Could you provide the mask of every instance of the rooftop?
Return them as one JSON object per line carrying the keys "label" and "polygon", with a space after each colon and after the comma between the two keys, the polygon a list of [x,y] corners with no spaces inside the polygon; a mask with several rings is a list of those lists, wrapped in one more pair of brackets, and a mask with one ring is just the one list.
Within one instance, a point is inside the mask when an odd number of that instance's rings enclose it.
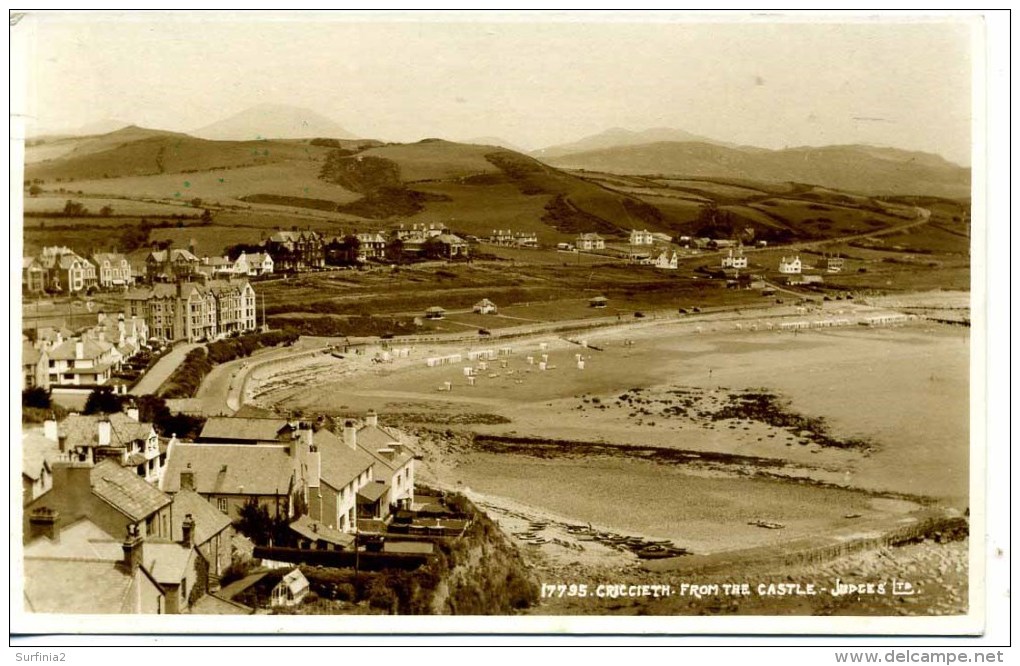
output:
{"label": "rooftop", "polygon": [[313,437],[320,455],[320,478],[335,489],[339,490],[357,478],[360,474],[373,466],[376,460],[362,449],[352,449],[344,443],[342,439],[327,429],[319,429]]}
{"label": "rooftop", "polygon": [[285,419],[273,418],[210,417],[206,422],[199,436],[199,440],[240,440],[256,442],[261,441],[276,441],[281,431],[291,428]]}
{"label": "rooftop", "polygon": [[189,467],[194,474],[196,492],[203,494],[282,495],[288,494],[293,474],[293,463],[287,446],[235,444],[180,444],[174,445],[169,453],[163,479],[163,489],[171,494],[180,490],[180,474]]}
{"label": "rooftop", "polygon": [[385,481],[377,480],[370,482],[357,491],[359,499],[363,499],[370,503],[374,503],[386,494],[390,486]]}
{"label": "rooftop", "polygon": [[193,537],[193,543],[200,545],[208,541],[231,525],[231,520],[208,501],[195,492],[187,489],[178,492],[173,496],[171,518],[171,539],[178,542],[183,541],[183,523],[187,515],[191,515],[195,523]]}
{"label": "rooftop", "polygon": [[[80,446],[93,447],[98,445],[98,424],[105,417],[101,415],[94,415],[72,414],[59,423],[59,434],[65,441],[65,447],[76,447]],[[135,421],[122,412],[105,415],[111,426],[110,446],[123,446],[136,441],[147,439],[153,431],[152,424]]]}
{"label": "rooftop", "polygon": [[113,614],[131,612],[134,608],[129,594],[133,581],[133,576],[115,564],[105,560],[95,560],[32,558],[26,557],[24,564],[24,588],[25,608],[32,612],[43,613],[92,614]]}
{"label": "rooftop", "polygon": [[90,474],[93,493],[113,506],[133,520],[140,521],[172,502],[171,498],[138,476],[133,470],[123,467],[112,460],[108,459],[99,463],[92,469]]}
{"label": "rooftop", "polygon": [[144,565],[156,581],[162,585],[179,585],[181,580],[187,577],[188,569],[193,556],[193,549],[174,542],[149,539],[143,543],[142,550]]}
{"label": "rooftop", "polygon": [[303,515],[289,525],[290,529],[303,537],[313,541],[322,541],[345,547],[352,545],[354,542],[354,536],[337,530],[311,518],[307,515]]}

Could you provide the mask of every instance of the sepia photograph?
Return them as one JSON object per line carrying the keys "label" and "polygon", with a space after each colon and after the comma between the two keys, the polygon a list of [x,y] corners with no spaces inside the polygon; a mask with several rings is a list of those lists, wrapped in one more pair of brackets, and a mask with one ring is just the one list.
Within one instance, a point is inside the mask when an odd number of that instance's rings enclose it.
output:
{"label": "sepia photograph", "polygon": [[11,412],[11,480],[20,468],[21,502],[11,489],[12,631],[62,633],[558,632],[976,634],[984,622],[985,453],[984,366],[983,310],[985,225],[983,135],[984,24],[979,15],[793,15],[561,12],[262,12],[12,11],[11,248],[22,253],[20,285],[11,277],[12,328],[20,323],[20,408]]}

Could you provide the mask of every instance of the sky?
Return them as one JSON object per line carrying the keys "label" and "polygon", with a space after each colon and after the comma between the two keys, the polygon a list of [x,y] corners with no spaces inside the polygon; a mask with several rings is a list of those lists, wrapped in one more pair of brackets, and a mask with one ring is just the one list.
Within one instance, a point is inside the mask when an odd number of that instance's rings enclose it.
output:
{"label": "sky", "polygon": [[733,17],[695,17],[683,14],[521,14],[485,16],[485,22],[447,14],[244,14],[91,13],[30,14],[19,26],[27,46],[13,61],[25,66],[24,114],[39,131],[63,131],[111,118],[147,127],[180,131],[193,130],[262,102],[308,108],[339,123],[356,136],[394,141],[496,137],[530,150],[568,142],[612,128],[674,127],[723,141],[776,149],[789,146],[864,143],[937,153],[958,164],[969,165],[971,148],[971,24],[959,16],[925,22],[918,16],[865,21],[842,17],[780,23],[776,17],[739,22]]}

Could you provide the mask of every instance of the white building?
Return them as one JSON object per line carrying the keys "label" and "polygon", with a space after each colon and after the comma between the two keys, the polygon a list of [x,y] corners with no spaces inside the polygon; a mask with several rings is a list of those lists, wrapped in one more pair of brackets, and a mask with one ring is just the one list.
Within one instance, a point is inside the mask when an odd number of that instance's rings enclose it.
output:
{"label": "white building", "polygon": [[578,235],[576,242],[577,249],[585,251],[604,250],[605,248],[605,239],[596,233],[583,233]]}
{"label": "white building", "polygon": [[632,245],[652,245],[654,242],[654,237],[652,233],[646,230],[631,230],[629,242]]}
{"label": "white building", "polygon": [[743,253],[742,248],[738,248],[736,254],[731,248],[728,252],[727,256],[723,257],[721,263],[722,268],[727,268],[746,269],[748,265],[748,259]]}
{"label": "white building", "polygon": [[678,257],[676,251],[663,250],[663,252],[659,255],[655,261],[656,268],[671,270],[676,270],[678,267]]}
{"label": "white building", "polygon": [[792,258],[788,258],[784,256],[781,259],[779,266],[779,272],[783,274],[800,274],[802,271],[802,265],[799,256],[796,256]]}

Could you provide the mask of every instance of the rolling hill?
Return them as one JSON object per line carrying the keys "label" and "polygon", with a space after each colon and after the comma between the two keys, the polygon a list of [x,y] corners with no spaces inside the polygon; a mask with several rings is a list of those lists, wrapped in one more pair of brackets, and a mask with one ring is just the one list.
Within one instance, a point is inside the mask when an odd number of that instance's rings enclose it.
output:
{"label": "rolling hill", "polygon": [[[907,203],[898,207],[832,187],[839,174],[859,184],[937,182],[931,174],[943,174],[948,183],[959,168],[934,158],[861,147],[782,151],[779,156],[767,151],[749,152],[700,143],[665,143],[580,154],[602,159],[632,157],[621,169],[647,173],[648,148],[683,157],[693,176],[673,177],[566,171],[519,152],[498,147],[428,139],[408,144],[385,144],[364,140],[297,140],[213,141],[181,134],[131,127],[100,136],[78,139],[60,156],[26,164],[26,177],[57,203],[67,196],[180,204],[200,199],[200,207],[212,209],[217,223],[200,232],[219,242],[243,226],[257,238],[263,229],[307,223],[330,233],[391,228],[401,224],[442,223],[459,233],[484,237],[501,228],[535,232],[543,245],[553,244],[592,230],[621,243],[631,229],[722,237],[743,233],[771,242],[815,239],[875,231],[901,223],[914,212]],[[101,225],[101,219],[59,220],[60,225]],[[704,176],[723,170],[729,179],[713,180]],[[917,194],[925,191],[905,188],[897,193]],[[913,169],[913,181],[902,178]],[[822,183],[827,189],[802,183]]]}
{"label": "rolling hill", "polygon": [[340,139],[352,139],[356,137],[337,123],[311,110],[284,105],[270,104],[260,104],[190,132],[195,137],[214,140],[244,141],[266,139],[294,139],[318,137]]}
{"label": "rolling hill", "polygon": [[793,148],[778,150],[732,148],[700,142],[659,142],[594,150],[543,158],[553,166],[621,174],[651,174],[687,177],[736,179],[771,182],[792,182],[807,183],[872,195],[925,195],[967,199],[970,194],[970,171],[931,154],[859,145]]}
{"label": "rolling hill", "polygon": [[531,155],[540,159],[547,160],[577,153],[662,142],[694,142],[731,147],[737,147],[735,144],[719,141],[678,129],[670,128],[653,128],[640,131],[636,131],[620,128],[613,128],[604,132],[569,143],[549,147],[533,151]]}

